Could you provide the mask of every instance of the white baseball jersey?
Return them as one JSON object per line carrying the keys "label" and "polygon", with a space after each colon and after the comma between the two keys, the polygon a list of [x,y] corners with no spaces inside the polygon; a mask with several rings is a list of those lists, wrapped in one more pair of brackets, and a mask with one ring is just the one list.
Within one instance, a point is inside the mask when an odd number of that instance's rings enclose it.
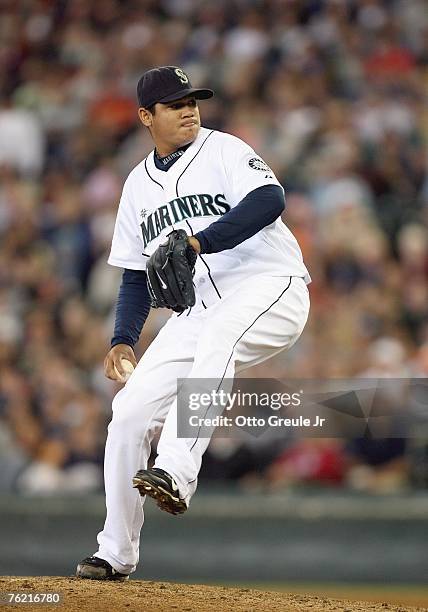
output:
{"label": "white baseball jersey", "polygon": [[[147,259],[173,229],[184,229],[189,234],[194,234],[206,228],[236,205],[250,192],[264,185],[280,185],[272,171],[251,147],[238,138],[215,130],[201,128],[197,138],[166,173],[155,166],[153,152],[133,169],[125,182],[117,216],[110,255],[108,261],[110,265],[144,271]],[[199,305],[209,306],[228,294],[243,279],[260,275],[303,277],[306,283],[310,283],[310,277],[304,264],[299,246],[294,236],[279,217],[277,220],[232,249],[199,257],[196,266],[194,281]]]}

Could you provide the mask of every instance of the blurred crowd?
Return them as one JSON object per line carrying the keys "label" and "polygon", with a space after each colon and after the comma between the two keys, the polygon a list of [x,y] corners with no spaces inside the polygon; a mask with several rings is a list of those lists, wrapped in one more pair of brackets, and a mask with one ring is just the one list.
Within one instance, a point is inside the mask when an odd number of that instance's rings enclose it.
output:
{"label": "blurred crowd", "polygon": [[[0,427],[1,489],[28,493],[101,490],[103,449],[112,396],[120,387],[103,377],[103,359],[109,347],[121,271],[106,264],[121,187],[129,171],[152,149],[150,138],[137,121],[135,88],[138,77],[155,65],[179,65],[191,75],[193,83],[214,88],[217,96],[200,104],[203,125],[233,133],[251,144],[275,171],[286,190],[285,222],[297,236],[313,279],[310,288],[312,307],[309,325],[293,350],[249,372],[256,377],[428,377],[428,14],[425,0],[92,0],[3,0],[0,7]],[[382,441],[302,440],[268,448],[215,441],[205,460],[205,477],[238,479],[244,485],[281,487],[303,482],[325,482],[376,491],[389,491],[416,483],[427,485],[426,448],[422,442],[394,439]],[[136,352],[140,356],[169,315],[164,310],[150,315]]]}

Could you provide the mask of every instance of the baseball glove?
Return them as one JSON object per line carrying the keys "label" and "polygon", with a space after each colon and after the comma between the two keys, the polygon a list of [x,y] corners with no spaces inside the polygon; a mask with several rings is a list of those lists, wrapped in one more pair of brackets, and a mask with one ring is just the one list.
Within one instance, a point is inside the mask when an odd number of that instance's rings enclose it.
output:
{"label": "baseball glove", "polygon": [[172,231],[167,237],[168,241],[160,245],[147,261],[147,282],[153,308],[169,308],[177,312],[182,312],[195,304],[195,294],[193,282],[194,268],[198,254],[189,243],[187,233],[182,229]]}

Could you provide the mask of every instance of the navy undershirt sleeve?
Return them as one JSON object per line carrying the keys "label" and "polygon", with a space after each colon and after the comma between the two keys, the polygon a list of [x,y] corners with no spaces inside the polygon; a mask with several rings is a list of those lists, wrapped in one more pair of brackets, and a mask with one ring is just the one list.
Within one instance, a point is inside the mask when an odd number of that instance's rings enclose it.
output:
{"label": "navy undershirt sleeve", "polygon": [[243,198],[237,206],[233,208],[216,221],[200,232],[196,233],[194,237],[198,240],[201,246],[201,254],[209,254],[231,249],[254,235],[262,229],[276,220],[281,214],[285,207],[285,202],[282,188],[277,185],[265,185],[252,191]]}
{"label": "navy undershirt sleeve", "polygon": [[123,274],[117,302],[114,335],[111,341],[111,347],[122,343],[133,347],[139,339],[141,331],[149,313],[151,305],[147,284],[147,276],[145,271],[125,269]]}

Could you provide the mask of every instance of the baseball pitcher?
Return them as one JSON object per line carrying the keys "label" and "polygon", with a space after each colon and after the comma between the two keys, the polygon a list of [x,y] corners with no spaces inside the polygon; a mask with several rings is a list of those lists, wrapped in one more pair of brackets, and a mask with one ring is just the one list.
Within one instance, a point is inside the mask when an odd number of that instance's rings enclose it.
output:
{"label": "baseball pitcher", "polygon": [[[161,509],[173,514],[185,513],[194,494],[203,455],[210,440],[206,437],[179,438],[177,434],[177,379],[232,379],[236,373],[291,347],[301,335],[309,313],[308,276],[297,241],[280,218],[285,206],[284,191],[271,169],[245,142],[227,133],[201,127],[198,101],[212,97],[213,90],[193,88],[185,71],[171,65],[147,71],[138,82],[139,118],[153,139],[155,149],[131,171],[123,187],[108,263],[123,269],[111,349],[105,358],[105,373],[111,379],[128,381],[114,398],[105,451],[105,483],[107,514],[103,530],[98,534],[98,551],[78,563],[78,577],[103,580],[126,580],[138,565],[144,501],[149,495]],[[173,313],[138,363],[133,350],[151,308],[166,307]],[[153,437],[161,430],[154,467],[147,469]]]}

